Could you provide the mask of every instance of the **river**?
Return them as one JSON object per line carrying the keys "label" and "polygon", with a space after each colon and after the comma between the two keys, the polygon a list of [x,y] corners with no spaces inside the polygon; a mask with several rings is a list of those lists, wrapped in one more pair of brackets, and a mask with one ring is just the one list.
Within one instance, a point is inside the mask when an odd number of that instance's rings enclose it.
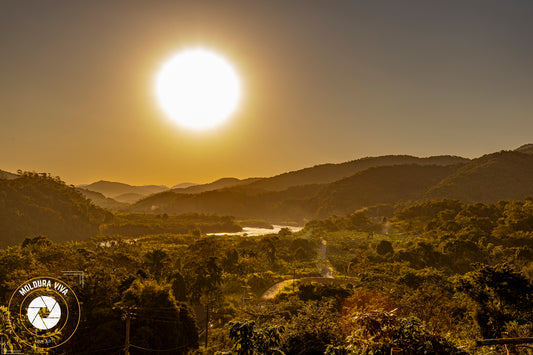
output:
{"label": "river", "polygon": [[272,229],[261,228],[243,227],[243,231],[239,232],[227,233],[226,232],[222,233],[208,233],[208,235],[229,235],[250,236],[258,236],[270,234],[276,234],[283,228],[288,228],[293,234],[299,231],[304,227],[299,227],[279,225],[273,225],[274,228]]}

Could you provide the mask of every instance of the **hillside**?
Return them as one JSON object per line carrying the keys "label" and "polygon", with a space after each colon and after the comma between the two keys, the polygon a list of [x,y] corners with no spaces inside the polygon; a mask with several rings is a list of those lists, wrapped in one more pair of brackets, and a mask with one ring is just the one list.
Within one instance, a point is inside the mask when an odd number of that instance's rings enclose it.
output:
{"label": "hillside", "polygon": [[[341,215],[349,214],[361,208],[381,204],[407,203],[434,199],[451,198],[470,203],[480,202],[491,203],[501,200],[519,200],[533,195],[533,155],[517,152],[501,152],[484,156],[470,161],[462,158],[446,157],[429,158],[423,162],[436,161],[443,165],[429,165],[411,164],[371,167],[346,178],[330,183],[293,186],[283,190],[271,190],[260,188],[268,185],[265,181],[275,182],[277,177],[259,180],[252,183],[195,194],[179,194],[175,190],[153,195],[138,202],[131,207],[131,211],[147,213],[184,213],[188,212],[226,214],[234,215],[237,219],[259,218],[278,223],[291,220],[300,222],[312,218],[326,218],[334,214]],[[310,172],[325,171],[335,168],[330,165],[311,168],[305,173],[300,172],[295,174],[310,174],[304,181],[309,181],[311,176],[319,176]],[[393,157],[384,157],[381,162],[393,162]],[[454,165],[443,164],[457,160],[462,162]],[[402,156],[400,160],[413,158]],[[281,179],[289,179],[287,175]]]}
{"label": "hillside", "polygon": [[9,180],[18,178],[20,176],[6,171],[0,170],[0,179],[5,179]]}
{"label": "hillside", "polygon": [[519,200],[529,196],[533,196],[533,155],[514,151],[502,151],[502,152],[485,155],[466,164],[428,191],[426,195],[426,199],[437,199],[448,198],[457,199],[467,203],[476,202],[492,203],[502,200]]}
{"label": "hillside", "polygon": [[260,178],[250,178],[241,180],[236,178],[222,178],[210,183],[194,185],[183,188],[173,188],[172,190],[175,192],[185,194],[194,194],[199,193],[221,189],[243,185],[249,184],[262,179]]}
{"label": "hillside", "polygon": [[54,241],[81,240],[96,235],[100,224],[112,219],[112,214],[96,206],[86,199],[76,189],[66,185],[58,179],[43,174],[31,173],[25,173],[20,178],[11,180],[0,180],[0,228],[1,234],[0,247],[21,243],[25,238],[44,234]]}
{"label": "hillside", "polygon": [[116,198],[119,196],[126,194],[136,194],[142,196],[142,197],[168,190],[168,187],[159,185],[152,185],[134,186],[127,184],[118,182],[102,181],[104,180],[87,185],[82,185],[78,186],[78,187],[100,193],[107,197]]}
{"label": "hillside", "polygon": [[515,149],[515,151],[523,153],[533,154],[533,144],[525,144]]}
{"label": "hillside", "polygon": [[131,206],[128,211],[139,213],[161,213],[178,214],[191,212],[228,215],[232,215],[239,219],[264,218],[274,221],[300,220],[309,215],[305,203],[308,198],[315,195],[323,186],[318,184],[293,187],[283,191],[264,191],[251,189],[243,186],[216,190],[195,194],[183,194],[169,191],[147,197]]}
{"label": "hillside", "polygon": [[324,164],[282,174],[273,177],[261,179],[249,185],[253,188],[272,191],[281,191],[293,186],[316,184],[325,184],[334,182],[354,175],[369,168],[384,166],[415,164],[420,165],[452,165],[467,162],[468,159],[447,155],[422,158],[406,155],[386,155],[388,156],[369,157],[347,162],[336,164]]}
{"label": "hillside", "polygon": [[136,193],[126,193],[117,196],[116,195],[114,199],[122,203],[131,204],[136,202],[145,197],[147,196],[142,194]]}
{"label": "hillside", "polygon": [[185,182],[186,183],[182,183],[172,186],[171,189],[176,189],[185,188],[197,185],[199,184],[195,183]]}
{"label": "hillside", "polygon": [[457,166],[441,166],[402,165],[398,166],[388,166],[368,169],[353,176],[330,184],[316,184],[291,187],[282,191],[267,191],[251,188],[254,184],[206,192],[192,195],[181,194],[171,191],[153,195],[140,201],[132,206],[130,210],[134,212],[155,213],[184,213],[188,212],[226,214],[234,215],[238,218],[264,218],[274,222],[289,221],[298,221],[336,214],[348,214],[362,207],[382,203],[390,203],[421,198],[426,190],[457,169]]}
{"label": "hillside", "polygon": [[77,191],[81,193],[84,197],[92,202],[97,206],[106,209],[114,211],[121,210],[129,205],[126,203],[120,202],[114,199],[105,196],[101,193],[85,189],[80,188],[76,188]]}
{"label": "hillside", "polygon": [[311,200],[310,205],[315,207],[314,217],[328,217],[334,214],[343,215],[352,213],[356,210],[365,207],[385,203],[393,203],[419,200],[429,188],[440,182],[444,178],[457,170],[458,165],[448,166],[442,166],[432,165],[426,166],[412,165],[385,166],[368,169],[353,176],[328,185],[320,191],[318,195]]}

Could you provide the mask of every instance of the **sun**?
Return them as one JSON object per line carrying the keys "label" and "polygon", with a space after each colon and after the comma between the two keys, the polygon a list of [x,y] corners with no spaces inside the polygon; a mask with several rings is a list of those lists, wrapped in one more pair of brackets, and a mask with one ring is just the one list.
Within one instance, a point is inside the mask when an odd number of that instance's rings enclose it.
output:
{"label": "sun", "polygon": [[165,62],[157,74],[155,82],[155,92],[157,100],[164,113],[181,126],[196,130],[202,130],[216,127],[225,121],[235,112],[241,97],[241,85],[239,77],[231,65],[221,56],[209,50],[203,49],[190,49],[179,52]]}

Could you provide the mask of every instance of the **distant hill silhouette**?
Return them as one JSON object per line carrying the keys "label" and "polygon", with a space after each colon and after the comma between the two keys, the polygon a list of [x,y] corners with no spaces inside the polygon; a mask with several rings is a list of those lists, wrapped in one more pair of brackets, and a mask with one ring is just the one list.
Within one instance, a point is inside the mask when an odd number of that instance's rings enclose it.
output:
{"label": "distant hill silhouette", "polygon": [[117,196],[116,195],[114,199],[120,202],[130,204],[134,203],[145,197],[146,196],[138,193],[126,193]]}
{"label": "distant hill silhouette", "polygon": [[460,164],[447,166],[427,165],[400,165],[371,168],[349,177],[330,184],[318,184],[294,186],[282,191],[268,191],[257,189],[255,183],[196,194],[182,194],[171,191],[153,195],[142,200],[131,206],[130,210],[134,212],[155,213],[178,213],[194,212],[199,213],[230,214],[240,218],[264,218],[274,222],[293,221],[328,216],[332,214],[346,214],[368,205],[420,199],[426,190],[457,169]]}
{"label": "distant hill silhouette", "polygon": [[[405,155],[389,155],[377,157],[369,157],[338,164],[323,164],[266,178],[255,178],[239,179],[230,177],[222,178],[206,184],[183,183],[170,188],[175,192],[185,194],[195,194],[222,189],[240,186],[245,186],[252,190],[281,191],[293,186],[297,186],[330,183],[355,174],[366,169],[373,167],[407,164],[432,165],[451,165],[468,161],[468,159],[455,156],[438,156],[423,158]],[[77,187],[101,193],[107,197],[111,197],[119,202],[134,203],[144,197],[169,190],[166,186],[147,185],[143,186],[134,186],[119,182],[99,181],[88,185],[81,185]]]}
{"label": "distant hill silhouette", "polygon": [[[421,159],[407,156],[390,156],[364,159],[342,164],[323,165],[231,187],[194,194],[182,194],[174,190],[150,196],[131,206],[131,211],[149,213],[183,213],[188,212],[230,214],[242,219],[249,218],[263,218],[272,222],[297,221],[314,218],[324,218],[335,214],[342,215],[351,213],[358,209],[379,204],[391,204],[416,202],[432,199],[452,198],[467,202],[494,202],[500,200],[522,199],[533,194],[533,155],[517,152],[499,152],[471,160],[455,157],[434,157]],[[304,184],[305,182],[328,180],[327,172],[332,172],[332,179],[348,169],[362,169],[357,173],[330,183]],[[386,165],[397,161],[415,161],[423,164]],[[282,190],[277,189],[299,181],[304,183]],[[364,169],[362,166],[383,164]]]}
{"label": "distant hill silhouette", "polygon": [[284,221],[286,216],[295,219],[300,219],[309,214],[305,208],[305,199],[316,194],[323,185],[307,185],[303,186],[293,187],[283,191],[263,191],[240,186],[203,192],[196,194],[186,194],[169,191],[149,196],[130,206],[129,211],[140,213],[161,213],[178,214],[191,212],[198,213],[218,214],[223,210],[225,215],[231,215],[246,218],[265,218],[275,221],[279,220]]}
{"label": "distant hill silhouette", "polygon": [[485,155],[464,165],[454,173],[444,179],[429,190],[426,195],[426,199],[435,199],[448,198],[457,199],[468,203],[477,202],[492,203],[502,200],[515,200],[533,196],[533,155],[514,151],[502,151],[502,152]]}
{"label": "distant hill silhouette", "polygon": [[467,162],[468,159],[460,157],[447,155],[422,158],[406,155],[386,155],[388,156],[368,157],[338,164],[325,164],[286,173],[256,181],[250,186],[256,189],[275,191],[279,191],[284,190],[292,186],[331,183],[353,175],[357,173],[373,167],[399,165],[411,164],[426,165],[452,165]]}
{"label": "distant hill silhouette", "polygon": [[[104,196],[109,197],[116,199],[119,196],[127,194],[136,194],[142,197],[168,190],[168,186],[156,185],[133,186],[125,183],[105,181],[102,180],[88,185],[79,185],[78,187],[103,194]],[[131,196],[129,199],[131,200]]]}
{"label": "distant hill silhouette", "polygon": [[0,170],[0,179],[3,179],[10,180],[19,178],[20,176],[6,171]]}
{"label": "distant hill silhouette", "polygon": [[199,184],[195,183],[185,182],[186,183],[182,183],[172,186],[171,189],[175,189],[186,188],[197,185]]}
{"label": "distant hill silhouette", "polygon": [[0,229],[1,233],[0,246],[18,244],[23,241],[25,237],[33,237],[39,235],[44,235],[55,241],[80,240],[96,235],[100,224],[112,219],[111,213],[92,204],[79,192],[74,188],[67,186],[57,178],[52,178],[45,174],[25,173],[20,178],[9,180],[0,180]]}
{"label": "distant hill silhouette", "polygon": [[531,144],[525,144],[514,150],[523,153],[533,154],[533,144],[529,143]]}
{"label": "distant hill silhouette", "polygon": [[174,192],[186,194],[193,194],[216,190],[231,187],[242,185],[249,184],[255,181],[261,180],[261,178],[250,178],[241,180],[236,178],[222,178],[213,182],[205,184],[200,184],[191,186],[184,188],[174,188],[172,189]]}
{"label": "distant hill silhouette", "polygon": [[105,196],[101,193],[81,188],[76,188],[76,190],[82,194],[86,198],[91,201],[96,205],[103,208],[113,211],[118,211],[127,207],[129,203],[120,202],[114,199]]}

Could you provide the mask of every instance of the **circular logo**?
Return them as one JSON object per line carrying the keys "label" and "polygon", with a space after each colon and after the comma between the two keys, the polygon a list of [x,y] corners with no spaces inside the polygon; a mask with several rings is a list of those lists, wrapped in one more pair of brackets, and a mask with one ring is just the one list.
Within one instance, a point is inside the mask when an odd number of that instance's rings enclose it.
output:
{"label": "circular logo", "polygon": [[42,277],[29,280],[19,286],[13,293],[9,302],[9,310],[11,327],[18,337],[28,345],[48,349],[57,347],[68,341],[77,329],[81,315],[81,308],[77,297],[72,288],[61,280],[49,277]]}
{"label": "circular logo", "polygon": [[53,297],[47,296],[38,296],[30,302],[27,311],[27,315],[30,322],[33,326],[41,330],[48,330],[54,328],[59,322],[61,318],[61,308],[58,303]]}

